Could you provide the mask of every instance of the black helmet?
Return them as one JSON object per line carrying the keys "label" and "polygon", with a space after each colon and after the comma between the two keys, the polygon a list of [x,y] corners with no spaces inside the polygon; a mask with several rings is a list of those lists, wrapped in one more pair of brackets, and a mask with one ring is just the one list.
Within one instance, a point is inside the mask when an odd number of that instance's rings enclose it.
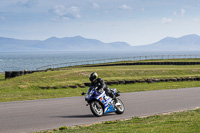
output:
{"label": "black helmet", "polygon": [[96,72],[92,72],[94,73],[91,73],[89,78],[91,82],[93,82],[98,78],[98,74]]}

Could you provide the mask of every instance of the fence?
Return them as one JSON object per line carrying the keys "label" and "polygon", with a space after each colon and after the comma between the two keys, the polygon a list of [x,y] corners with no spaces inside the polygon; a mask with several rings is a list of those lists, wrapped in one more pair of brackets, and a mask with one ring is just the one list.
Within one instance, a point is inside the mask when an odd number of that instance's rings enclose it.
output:
{"label": "fence", "polygon": [[83,61],[71,62],[56,64],[49,65],[40,67],[35,70],[43,70],[59,68],[72,66],[87,65],[98,64],[105,63],[109,63],[123,61],[139,61],[144,60],[161,59],[184,59],[188,58],[192,59],[196,58],[200,58],[200,54],[197,54],[193,55],[158,55],[142,56],[127,57],[123,58],[115,58],[107,59],[93,60]]}

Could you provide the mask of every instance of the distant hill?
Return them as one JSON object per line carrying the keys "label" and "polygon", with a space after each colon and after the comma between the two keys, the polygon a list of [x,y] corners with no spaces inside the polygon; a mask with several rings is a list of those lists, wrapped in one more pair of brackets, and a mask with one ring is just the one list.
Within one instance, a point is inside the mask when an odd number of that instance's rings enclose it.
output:
{"label": "distant hill", "polygon": [[147,45],[139,46],[135,46],[134,48],[135,50],[150,51],[200,51],[200,36],[193,34],[191,35],[187,35],[179,38],[167,37],[155,43]]}
{"label": "distant hill", "polygon": [[92,51],[100,51],[117,50],[121,51],[122,50],[126,50],[132,48],[130,45],[124,42],[102,43],[104,42],[98,41],[100,40],[90,39],[84,38],[80,36],[76,36],[74,37],[70,37],[60,38],[52,37],[42,41],[38,40],[21,40],[17,39],[0,37],[0,51],[8,52],[19,51]]}
{"label": "distant hill", "polygon": [[130,46],[128,43],[124,42],[120,42],[104,43],[98,40],[94,39],[88,39],[80,36],[59,38],[53,37],[52,37],[42,41],[40,40],[22,40],[10,38],[0,37],[0,52],[8,52],[29,51],[125,51],[129,50],[136,51],[200,51],[200,36],[193,34],[191,35],[187,35],[179,38],[167,37],[155,43],[141,46]]}

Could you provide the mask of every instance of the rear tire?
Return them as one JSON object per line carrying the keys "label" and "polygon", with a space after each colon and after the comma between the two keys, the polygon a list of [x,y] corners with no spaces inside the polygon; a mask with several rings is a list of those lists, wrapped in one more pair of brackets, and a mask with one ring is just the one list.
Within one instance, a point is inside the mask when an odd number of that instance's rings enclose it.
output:
{"label": "rear tire", "polygon": [[90,107],[91,111],[95,116],[100,117],[104,114],[103,108],[101,104],[97,101],[93,101],[92,103],[91,101]]}
{"label": "rear tire", "polygon": [[117,111],[114,113],[119,114],[123,114],[125,110],[125,107],[122,101],[118,98],[117,99],[118,103],[122,104],[118,106],[116,106]]}

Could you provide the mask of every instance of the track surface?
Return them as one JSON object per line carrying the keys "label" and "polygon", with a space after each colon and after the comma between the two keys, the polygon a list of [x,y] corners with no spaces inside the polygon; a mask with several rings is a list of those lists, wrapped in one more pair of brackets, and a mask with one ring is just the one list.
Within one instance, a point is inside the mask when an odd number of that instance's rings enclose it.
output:
{"label": "track surface", "polygon": [[111,113],[99,118],[93,116],[89,108],[85,104],[84,97],[58,98],[54,99],[40,100],[14,102],[0,103],[0,133],[14,133],[30,132],[51,129],[58,128],[62,126],[71,126],[78,125],[87,124],[104,121],[130,118],[134,116],[142,116],[151,115],[176,111],[200,107],[200,87],[196,88],[176,89],[170,90],[148,91],[143,92],[123,93],[121,94],[120,99],[124,102],[126,109],[123,115],[116,115],[115,113]]}

